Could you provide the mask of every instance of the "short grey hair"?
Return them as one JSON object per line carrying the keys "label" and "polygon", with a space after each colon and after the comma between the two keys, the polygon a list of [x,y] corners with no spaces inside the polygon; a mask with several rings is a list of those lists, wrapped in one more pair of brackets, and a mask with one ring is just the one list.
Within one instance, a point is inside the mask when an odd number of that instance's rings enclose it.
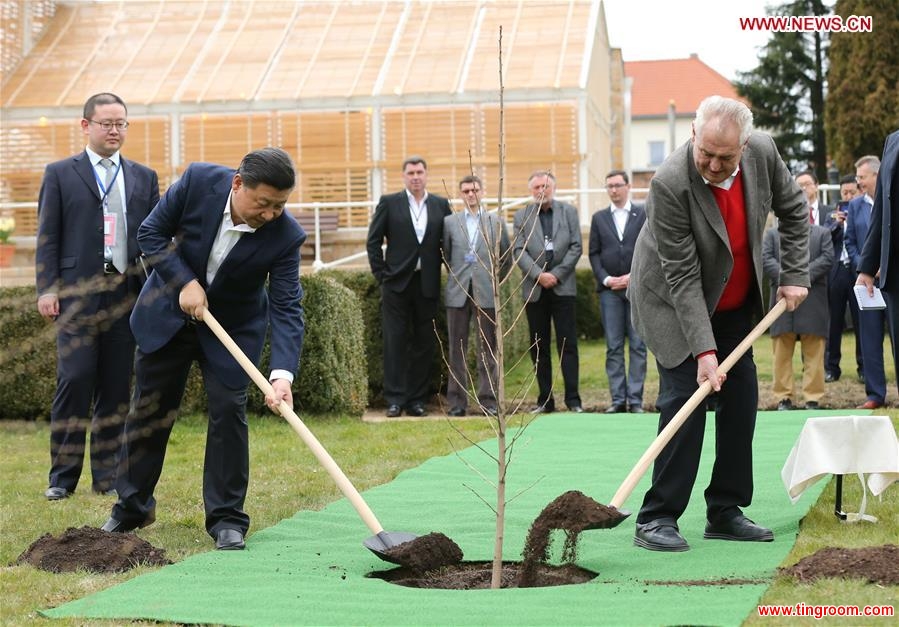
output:
{"label": "short grey hair", "polygon": [[858,159],[854,164],[856,169],[864,165],[868,165],[871,170],[874,174],[878,174],[879,172],[881,162],[879,158],[875,155],[867,155]]}
{"label": "short grey hair", "polygon": [[734,122],[740,130],[739,141],[741,145],[747,141],[753,129],[753,116],[751,110],[743,103],[737,100],[716,95],[705,98],[701,103],[696,112],[694,123],[694,130],[697,136],[701,136],[706,122],[711,119],[720,119]]}

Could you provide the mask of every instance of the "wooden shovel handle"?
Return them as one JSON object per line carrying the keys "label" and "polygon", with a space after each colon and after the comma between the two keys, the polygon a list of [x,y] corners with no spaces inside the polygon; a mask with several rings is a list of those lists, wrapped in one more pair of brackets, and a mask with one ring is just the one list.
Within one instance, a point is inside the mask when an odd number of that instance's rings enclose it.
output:
{"label": "wooden shovel handle", "polygon": [[[350,502],[371,532],[376,535],[382,532],[383,528],[368,505],[331,456],[288,404],[282,399],[278,409],[283,418],[290,424],[337,485],[341,492]],[[202,311],[203,320],[264,394],[273,396],[273,389],[270,383],[218,322],[207,308]]]}
{"label": "wooden shovel handle", "polygon": [[[712,390],[711,383],[705,380],[658,435],[625,479],[613,497],[610,506],[620,509],[650,466],[686,420]],[[786,301],[781,299],[728,356],[719,366],[716,372],[720,375],[727,373],[749,348],[756,339],[761,336],[786,309]]]}

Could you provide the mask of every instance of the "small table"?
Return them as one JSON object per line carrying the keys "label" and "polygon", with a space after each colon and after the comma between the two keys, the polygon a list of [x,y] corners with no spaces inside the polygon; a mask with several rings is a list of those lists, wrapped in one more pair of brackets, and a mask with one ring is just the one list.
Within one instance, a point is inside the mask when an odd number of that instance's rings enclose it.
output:
{"label": "small table", "polygon": [[[842,520],[853,522],[864,520],[875,522],[876,518],[864,514],[867,493],[863,474],[868,473],[867,488],[876,496],[880,494],[892,483],[899,480],[899,440],[888,416],[831,416],[808,418],[781,471],[782,480],[793,503],[797,501],[804,490],[827,474],[837,475],[837,491],[835,501],[835,515]],[[859,512],[846,514],[842,510],[842,476],[848,474],[858,474],[864,490]]]}

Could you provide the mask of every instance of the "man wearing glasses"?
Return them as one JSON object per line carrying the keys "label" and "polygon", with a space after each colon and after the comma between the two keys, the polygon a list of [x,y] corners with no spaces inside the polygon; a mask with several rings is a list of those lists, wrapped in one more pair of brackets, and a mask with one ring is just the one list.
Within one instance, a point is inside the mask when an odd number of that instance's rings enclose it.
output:
{"label": "man wearing glasses", "polygon": [[[610,202],[609,208],[598,211],[593,215],[589,240],[589,259],[597,282],[603,327],[606,339],[606,369],[612,402],[605,413],[643,413],[643,393],[647,362],[646,346],[631,323],[630,304],[626,295],[635,243],[646,218],[644,206],[631,203],[629,196],[631,186],[626,171],[612,170],[606,177],[606,187]],[[628,368],[625,367],[624,341],[628,343]]]}
{"label": "man wearing glasses", "polygon": [[128,131],[127,107],[120,97],[110,93],[99,93],[86,100],[80,125],[88,144],[83,152],[47,166],[40,191],[36,263],[38,311],[47,321],[55,321],[57,336],[57,387],[51,410],[51,468],[45,497],[53,502],[73,495],[82,471],[87,429],[89,425],[92,486],[95,493],[113,494],[120,438],[129,403],[135,344],[129,325],[129,316],[145,275],[140,261],[136,235],[139,226],[160,199],[157,172],[119,155]]}

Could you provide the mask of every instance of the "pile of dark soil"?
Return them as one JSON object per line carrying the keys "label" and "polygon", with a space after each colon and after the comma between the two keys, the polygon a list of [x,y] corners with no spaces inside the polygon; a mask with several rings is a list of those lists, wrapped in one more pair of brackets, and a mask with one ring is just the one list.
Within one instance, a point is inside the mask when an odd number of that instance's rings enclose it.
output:
{"label": "pile of dark soil", "polygon": [[158,566],[172,564],[165,556],[164,550],[154,547],[134,534],[112,533],[103,531],[97,528],[85,526],[80,528],[69,528],[60,536],[55,538],[49,534],[44,534],[16,559],[16,564],[28,563],[39,569],[57,573],[84,570],[100,573],[122,572],[139,565]]}
{"label": "pile of dark soil", "polygon": [[[370,573],[369,577],[377,578],[402,586],[420,588],[458,590],[485,589],[491,588],[492,570],[492,562],[466,562],[423,573],[406,568],[402,568]],[[539,564],[532,568],[531,579],[531,587],[546,587],[585,583],[596,577],[595,573],[571,564],[556,566],[544,564]],[[501,580],[501,588],[518,588],[522,565],[515,562],[504,562]]]}
{"label": "pile of dark soil", "polygon": [[460,547],[450,538],[440,532],[433,532],[407,542],[400,544],[384,552],[392,561],[417,572],[421,573],[462,562],[463,553]]}
{"label": "pile of dark soil", "polygon": [[889,544],[881,546],[852,549],[828,547],[802,559],[793,566],[779,569],[781,573],[795,578],[801,582],[810,582],[820,578],[833,578],[862,579],[871,583],[887,585],[899,585],[899,546]]}
{"label": "pile of dark soil", "polygon": [[537,566],[548,561],[552,531],[557,529],[565,531],[566,537],[562,554],[562,563],[573,564],[577,557],[577,543],[581,532],[586,529],[608,527],[610,522],[621,517],[621,513],[616,509],[601,504],[579,491],[567,491],[549,503],[531,525],[525,545],[519,587],[529,587],[537,585],[534,578],[537,572]]}

